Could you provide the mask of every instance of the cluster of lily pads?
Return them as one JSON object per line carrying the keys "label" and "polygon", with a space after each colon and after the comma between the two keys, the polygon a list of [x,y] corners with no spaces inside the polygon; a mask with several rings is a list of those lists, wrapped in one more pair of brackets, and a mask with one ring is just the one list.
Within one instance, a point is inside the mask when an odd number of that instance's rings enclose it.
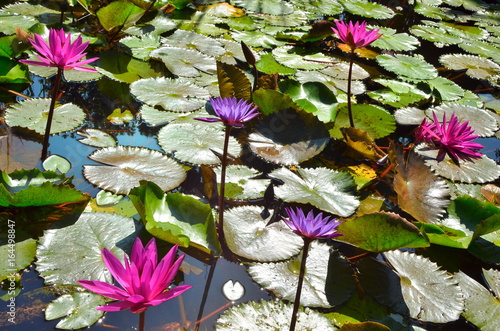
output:
{"label": "cluster of lily pads", "polygon": [[[413,132],[421,123],[452,116],[470,126],[475,134],[498,144],[500,75],[500,7],[494,3],[471,0],[412,0],[388,5],[360,0],[286,1],[282,0],[182,1],[68,1],[65,7],[58,2],[15,2],[0,8],[0,99],[4,104],[0,141],[0,210],[2,254],[7,252],[7,221],[16,221],[17,280],[20,284],[23,269],[34,263],[45,284],[64,287],[67,292],[49,304],[44,313],[47,320],[62,318],[57,328],[78,328],[94,324],[104,313],[94,309],[107,303],[104,298],[78,287],[79,280],[113,281],[100,255],[103,248],[120,257],[130,250],[135,238],[146,233],[209,260],[221,256],[245,263],[250,278],[281,300],[240,302],[222,313],[215,326],[216,330],[289,328],[305,242],[280,219],[288,205],[338,216],[340,237],[310,243],[296,329],[309,330],[334,330],[352,322],[366,328],[423,330],[432,325],[466,320],[484,331],[500,329],[499,304],[500,166],[486,154],[470,160],[456,160],[414,140]],[[8,147],[42,140],[50,107],[55,111],[50,133],[78,132],[82,144],[96,147],[81,170],[86,180],[100,189],[94,199],[68,173],[75,170],[54,143],[42,165],[30,166]],[[33,65],[39,60],[29,40],[35,34],[48,39],[50,28],[61,28],[88,43],[87,56],[100,58],[91,64],[95,70],[78,71]],[[156,129],[157,149],[117,144],[117,139],[90,120],[100,113],[87,103],[97,93],[117,105],[105,115],[123,122],[140,121]],[[215,115],[208,98],[232,97],[252,102],[262,113],[242,128],[234,128],[227,137],[225,124],[197,121]],[[382,36],[367,46],[353,49],[335,37],[332,29],[338,19],[368,22],[368,28],[379,29]],[[62,75],[61,89],[50,98],[22,95],[35,77],[45,77],[48,86],[53,75]],[[223,211],[224,248],[217,235],[217,216]],[[11,267],[2,261],[0,279],[7,279]],[[83,100],[64,96],[75,87]],[[219,196],[222,175],[224,179],[223,205]],[[220,165],[226,155],[227,167]]]}

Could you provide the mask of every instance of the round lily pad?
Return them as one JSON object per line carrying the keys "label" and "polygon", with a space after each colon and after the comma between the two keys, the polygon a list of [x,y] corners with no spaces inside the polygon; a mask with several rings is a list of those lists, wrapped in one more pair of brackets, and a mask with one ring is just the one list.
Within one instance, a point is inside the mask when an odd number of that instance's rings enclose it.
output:
{"label": "round lily pad", "polygon": [[[229,210],[224,214],[224,232],[227,243],[232,252],[240,256],[253,260],[263,262],[268,262],[284,260],[298,254],[303,245],[303,241],[301,237],[292,232],[284,222],[280,221],[267,225],[271,216],[263,219],[261,215],[263,208],[256,206],[245,206],[243,207],[236,207]],[[273,214],[272,209],[269,213]]]}
{"label": "round lily pad", "polygon": [[92,160],[106,164],[101,166],[95,165],[85,165],[83,170],[85,178],[102,189],[108,190],[116,194],[128,194],[131,189],[140,185],[141,180],[151,181],[155,183],[166,192],[179,186],[184,180],[186,176],[185,170],[174,160],[157,151],[139,147],[123,146],[116,147],[110,147],[99,150],[88,157]]}
{"label": "round lily pad", "polygon": [[117,143],[115,138],[109,134],[103,131],[89,128],[81,131],[78,131],[77,134],[84,137],[78,141],[82,143],[90,146],[99,147],[114,147]]}
{"label": "round lily pad", "polygon": [[[231,199],[255,199],[262,198],[270,182],[270,179],[262,179],[264,178],[254,179],[261,173],[254,169],[240,165],[228,165],[226,169],[226,178],[225,197]],[[221,168],[217,166],[214,171],[218,179],[221,175]]]}
{"label": "round lily pad", "polygon": [[196,77],[200,76],[200,72],[198,70],[214,74],[216,71],[216,65],[214,59],[195,50],[175,47],[162,47],[150,53],[150,57],[155,58],[159,58],[172,73],[172,74],[183,77]]}
{"label": "round lily pad", "polygon": [[423,80],[436,78],[438,75],[436,68],[427,62],[420,56],[411,56],[400,54],[391,55],[383,54],[376,57],[379,64],[386,69],[396,74],[411,80]]}
{"label": "round lily pad", "polygon": [[491,79],[496,76],[500,75],[500,65],[499,65],[491,60],[483,57],[473,55],[465,54],[448,54],[440,56],[439,61],[446,67],[453,70],[466,70],[466,74],[472,78],[481,79]]}
{"label": "round lily pad", "polygon": [[[10,126],[18,126],[30,129],[40,134],[45,134],[47,119],[50,107],[51,99],[47,98],[33,98],[19,102],[8,108],[5,113],[5,121]],[[85,119],[85,114],[81,108],[76,105],[71,103],[60,105],[55,107],[50,134],[52,134],[70,131],[82,124]]]}

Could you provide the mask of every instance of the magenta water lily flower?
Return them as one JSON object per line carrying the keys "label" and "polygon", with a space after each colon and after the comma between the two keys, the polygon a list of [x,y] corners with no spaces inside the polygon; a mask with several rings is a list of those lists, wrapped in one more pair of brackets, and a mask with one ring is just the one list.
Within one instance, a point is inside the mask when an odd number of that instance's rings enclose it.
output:
{"label": "magenta water lily flower", "polygon": [[97,307],[96,310],[107,311],[119,311],[127,309],[131,309],[131,313],[142,313],[150,307],[158,305],[181,294],[192,287],[189,285],[178,286],[172,289],[167,289],[177,273],[185,255],[181,255],[176,261],[174,261],[177,254],[178,246],[173,247],[157,265],[157,249],[154,237],[144,248],[141,241],[137,238],[134,243],[131,254],[130,261],[126,254],[124,257],[125,264],[123,265],[106,247],[102,251],[102,257],[109,271],[122,288],[113,285],[105,282],[99,281],[80,280],[78,283],[89,290],[93,292],[118,301],[102,306]]}
{"label": "magenta water lily flower", "polygon": [[285,208],[289,218],[282,217],[283,221],[291,228],[293,232],[302,236],[313,239],[318,238],[330,238],[340,236],[343,234],[337,232],[337,226],[341,224],[341,222],[336,222],[335,219],[330,220],[330,216],[324,217],[322,212],[315,216],[312,210],[306,215],[302,209],[298,208],[295,210],[292,208]]}
{"label": "magenta water lily flower", "polygon": [[234,97],[218,97],[216,98],[210,98],[210,102],[218,118],[195,118],[198,120],[209,122],[222,122],[228,125],[239,127],[243,127],[245,122],[249,121],[261,113],[257,111],[257,107],[245,99],[238,99]]}
{"label": "magenta water lily flower", "polygon": [[359,23],[359,22],[353,23],[351,20],[348,24],[342,21],[335,21],[336,27],[332,29],[338,37],[340,39],[345,43],[350,46],[351,50],[353,51],[358,48],[364,47],[368,45],[374,41],[382,36],[382,34],[379,34],[380,29],[370,29],[372,30],[366,28],[367,24],[366,22]]}
{"label": "magenta water lily flower", "polygon": [[93,72],[97,72],[97,70],[83,66],[98,59],[98,57],[80,61],[87,53],[83,53],[90,42],[82,42],[82,37],[78,36],[74,42],[71,42],[71,33],[65,34],[64,30],[60,30],[50,29],[49,34],[49,39],[48,44],[39,34],[34,34],[34,39],[28,39],[38,53],[37,55],[40,61],[20,60],[23,63],[32,65],[48,67],[55,67],[66,70],[74,69],[80,71]]}
{"label": "magenta water lily flower", "polygon": [[441,162],[447,153],[456,165],[461,160],[473,161],[473,159],[480,159],[483,155],[475,150],[485,148],[482,144],[470,142],[480,136],[473,135],[474,131],[469,125],[469,121],[461,123],[453,112],[449,122],[446,121],[446,113],[443,114],[443,120],[441,124],[433,111],[434,123],[429,123],[426,118],[415,132],[416,139],[420,142],[425,142],[433,145],[439,150],[436,160]]}

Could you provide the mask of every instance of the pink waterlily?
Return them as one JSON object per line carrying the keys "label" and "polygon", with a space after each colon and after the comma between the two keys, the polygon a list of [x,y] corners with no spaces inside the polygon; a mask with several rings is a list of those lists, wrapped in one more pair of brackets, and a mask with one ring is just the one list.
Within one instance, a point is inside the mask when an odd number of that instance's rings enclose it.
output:
{"label": "pink waterlily", "polygon": [[359,22],[353,23],[351,20],[348,24],[342,21],[335,21],[336,27],[332,29],[338,37],[340,39],[350,47],[352,51],[358,48],[364,47],[370,44],[374,41],[382,36],[382,34],[379,34],[380,29],[370,29],[372,30],[366,28],[367,24],[366,22],[359,23]]}
{"label": "pink waterlily", "polygon": [[150,307],[158,305],[177,296],[192,287],[188,285],[182,285],[168,290],[170,284],[177,273],[184,258],[183,254],[174,262],[178,249],[177,245],[173,246],[161,261],[157,264],[157,249],[154,237],[144,248],[141,241],[137,238],[134,243],[130,258],[124,256],[125,265],[106,248],[102,249],[102,256],[106,266],[112,275],[122,288],[101,281],[79,280],[79,284],[93,292],[118,301],[95,308],[102,311],[118,311],[130,309],[132,313],[142,313]]}
{"label": "pink waterlily", "polygon": [[340,236],[343,234],[337,232],[337,226],[341,224],[341,222],[336,222],[335,219],[330,220],[330,216],[324,217],[322,212],[315,216],[312,210],[306,215],[302,209],[298,208],[295,210],[292,208],[285,208],[289,218],[282,217],[283,221],[291,228],[293,232],[302,236],[313,239],[318,238],[330,238]]}
{"label": "pink waterlily", "polygon": [[37,55],[40,61],[24,60],[20,60],[20,62],[31,65],[47,67],[55,67],[66,70],[74,69],[80,71],[93,72],[97,72],[97,70],[82,66],[99,59],[96,57],[80,61],[81,59],[85,57],[86,53],[83,53],[90,42],[82,42],[82,37],[78,36],[74,42],[71,42],[71,33],[65,34],[64,30],[60,30],[50,29],[49,34],[49,39],[48,44],[39,34],[34,34],[34,39],[28,39],[38,53]]}
{"label": "pink waterlily", "polygon": [[417,129],[415,135],[417,141],[429,143],[438,149],[437,161],[442,161],[446,154],[452,159],[454,163],[458,164],[460,160],[474,161],[472,159],[480,159],[483,155],[475,150],[485,148],[482,144],[470,142],[480,136],[473,135],[474,131],[469,125],[469,121],[461,123],[453,112],[449,122],[446,121],[446,113],[443,114],[443,120],[441,124],[433,111],[434,123],[429,123],[426,118]]}
{"label": "pink waterlily", "polygon": [[252,119],[261,113],[257,111],[257,107],[245,99],[238,99],[234,97],[218,97],[216,98],[210,98],[210,102],[215,112],[218,117],[196,118],[197,120],[209,122],[222,122],[230,126],[243,127],[243,123]]}

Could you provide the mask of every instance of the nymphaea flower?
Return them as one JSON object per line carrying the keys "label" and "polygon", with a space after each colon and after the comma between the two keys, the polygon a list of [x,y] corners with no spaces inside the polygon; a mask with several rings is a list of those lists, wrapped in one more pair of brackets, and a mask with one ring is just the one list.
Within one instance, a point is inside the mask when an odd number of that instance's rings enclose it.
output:
{"label": "nymphaea flower", "polygon": [[368,45],[377,39],[383,35],[378,33],[381,29],[370,29],[372,30],[366,28],[367,22],[358,23],[360,22],[353,23],[351,20],[348,24],[342,21],[335,21],[337,29],[332,27],[332,29],[338,37],[340,39],[350,47],[352,51],[358,48],[364,47]]}
{"label": "nymphaea flower", "polygon": [[282,217],[283,221],[291,228],[293,232],[302,236],[313,239],[318,238],[330,238],[340,236],[343,234],[337,233],[337,226],[341,224],[341,222],[336,222],[335,219],[330,220],[330,216],[324,217],[322,212],[315,216],[312,210],[306,215],[302,209],[298,208],[295,210],[292,208],[285,208],[289,218]]}
{"label": "nymphaea flower", "polygon": [[437,161],[442,161],[447,153],[454,163],[458,164],[459,160],[465,160],[470,161],[481,158],[482,154],[474,150],[485,148],[482,144],[470,142],[480,136],[473,135],[474,131],[469,125],[469,121],[461,123],[453,112],[449,122],[446,121],[446,113],[443,114],[443,120],[441,124],[433,111],[434,123],[429,123],[425,118],[415,132],[416,139],[420,142],[425,142],[435,146],[438,150]]}
{"label": "nymphaea flower", "polygon": [[78,283],[89,290],[93,292],[118,301],[102,306],[97,307],[96,310],[109,311],[119,311],[131,308],[131,313],[142,313],[150,307],[158,305],[181,294],[192,287],[189,285],[178,286],[172,289],[167,289],[177,273],[185,255],[181,255],[174,263],[174,260],[177,254],[178,246],[174,245],[161,261],[157,264],[157,248],[154,238],[150,240],[146,247],[143,247],[142,242],[137,238],[134,243],[130,257],[124,256],[124,266],[106,247],[102,251],[103,260],[111,274],[121,286],[121,288],[105,282],[99,281],[80,280]]}
{"label": "nymphaea flower", "polygon": [[82,66],[98,59],[97,57],[80,61],[87,53],[83,53],[90,42],[82,42],[82,37],[78,36],[74,42],[71,42],[71,33],[65,34],[64,30],[60,30],[50,29],[48,44],[39,34],[34,34],[34,39],[28,39],[38,53],[37,55],[40,61],[20,60],[23,63],[32,65],[48,67],[55,67],[66,70],[74,69],[80,71],[93,72],[97,72],[97,70]]}
{"label": "nymphaea flower", "polygon": [[198,120],[209,122],[222,122],[227,125],[239,127],[243,127],[245,122],[249,121],[261,113],[257,111],[257,107],[245,99],[238,99],[234,97],[218,97],[216,98],[210,98],[210,102],[218,118],[208,117],[210,118],[195,118]]}

